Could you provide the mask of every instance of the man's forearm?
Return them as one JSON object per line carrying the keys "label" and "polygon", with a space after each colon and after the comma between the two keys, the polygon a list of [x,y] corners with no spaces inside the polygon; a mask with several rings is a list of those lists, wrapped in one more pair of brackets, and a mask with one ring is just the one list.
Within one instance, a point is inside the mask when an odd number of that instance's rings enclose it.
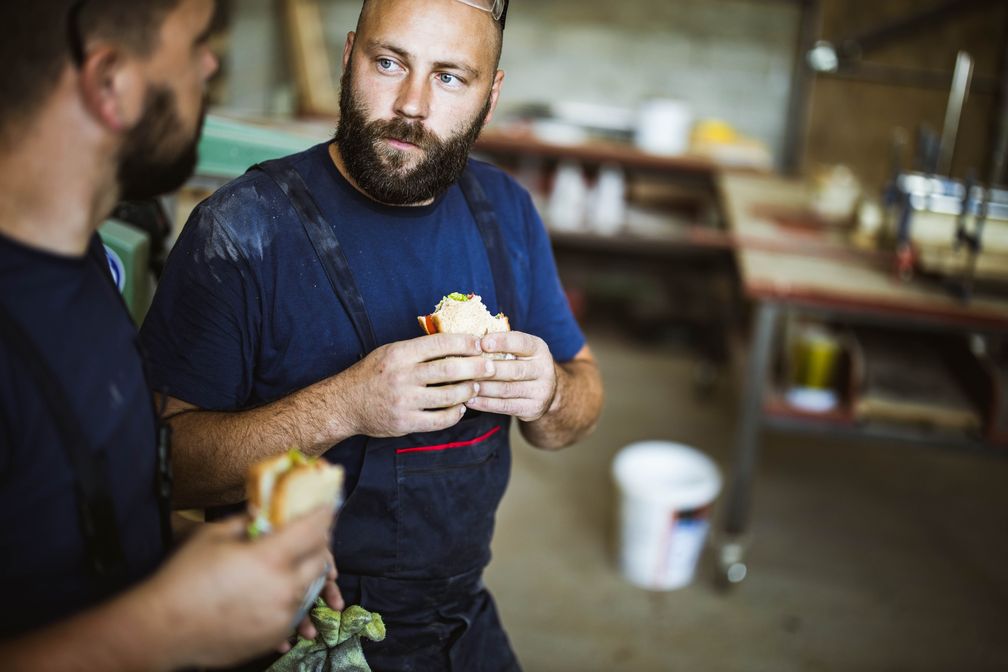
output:
{"label": "man's forearm", "polygon": [[203,507],[235,503],[245,499],[244,484],[248,467],[259,460],[295,447],[312,456],[320,455],[334,444],[352,435],[354,431],[344,414],[335,409],[346,407],[339,402],[338,381],[327,379],[264,406],[243,411],[221,412],[192,409],[170,416],[175,478],[174,504],[176,508]]}
{"label": "man's forearm", "polygon": [[179,630],[146,587],[140,587],[122,595],[103,605],[16,639],[0,643],[0,658],[3,669],[13,672],[111,672],[139,670],[171,670],[193,662],[184,659],[184,644],[176,635]]}
{"label": "man's forearm", "polygon": [[565,447],[584,437],[593,430],[600,414],[604,395],[601,378],[596,363],[589,359],[576,359],[569,362],[557,365],[557,385],[554,397],[547,412],[538,420],[520,423],[521,434],[534,446],[545,449],[557,449]]}

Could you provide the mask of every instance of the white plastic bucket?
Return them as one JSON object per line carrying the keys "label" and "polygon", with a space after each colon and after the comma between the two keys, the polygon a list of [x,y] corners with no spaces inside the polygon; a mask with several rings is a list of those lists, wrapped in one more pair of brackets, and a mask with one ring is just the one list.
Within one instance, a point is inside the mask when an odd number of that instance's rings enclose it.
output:
{"label": "white plastic bucket", "polygon": [[613,462],[613,476],[620,494],[619,533],[619,557],[622,574],[633,584],[650,590],[669,590],[686,586],[691,582],[708,532],[710,508],[721,488],[721,477],[717,466],[703,453],[687,446],[665,441],[645,441],[628,445],[619,452]]}

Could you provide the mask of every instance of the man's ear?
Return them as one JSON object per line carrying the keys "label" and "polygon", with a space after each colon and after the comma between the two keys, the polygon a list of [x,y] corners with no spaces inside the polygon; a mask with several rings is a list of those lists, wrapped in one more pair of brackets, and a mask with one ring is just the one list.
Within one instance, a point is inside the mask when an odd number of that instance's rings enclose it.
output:
{"label": "man's ear", "polygon": [[142,114],[145,82],[137,62],[112,45],[99,44],[90,49],[84,62],[80,67],[80,87],[85,107],[99,123],[116,132],[121,132],[133,126]]}
{"label": "man's ear", "polygon": [[347,34],[346,42],[344,46],[342,63],[344,71],[345,71],[348,65],[352,51],[353,46],[355,39],[355,33],[352,31]]}
{"label": "man's ear", "polygon": [[498,102],[505,75],[504,70],[497,70],[495,74],[490,93],[490,106],[483,123],[484,128],[491,121]]}

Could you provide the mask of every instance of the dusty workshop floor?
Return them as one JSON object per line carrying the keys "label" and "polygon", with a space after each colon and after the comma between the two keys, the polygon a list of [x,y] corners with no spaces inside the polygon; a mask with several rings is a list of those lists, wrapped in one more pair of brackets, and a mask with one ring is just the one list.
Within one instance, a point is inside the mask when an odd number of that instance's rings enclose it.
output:
{"label": "dusty workshop floor", "polygon": [[609,475],[610,460],[621,446],[644,437],[670,439],[700,447],[726,467],[734,428],[734,384],[726,380],[711,399],[700,401],[691,392],[692,365],[688,356],[671,349],[638,346],[616,337],[589,333],[607,383],[608,403],[597,433],[581,444],[554,455],[533,450],[517,438],[512,482],[499,514],[494,560],[486,576],[526,672],[653,671],[1004,670],[1008,664],[1008,460],[936,449],[868,443],[849,443],[771,433],[765,442],[756,485],[749,578],[728,594],[715,588],[709,551],[697,581],[687,589],[654,595],[623,582],[612,559],[615,495]]}

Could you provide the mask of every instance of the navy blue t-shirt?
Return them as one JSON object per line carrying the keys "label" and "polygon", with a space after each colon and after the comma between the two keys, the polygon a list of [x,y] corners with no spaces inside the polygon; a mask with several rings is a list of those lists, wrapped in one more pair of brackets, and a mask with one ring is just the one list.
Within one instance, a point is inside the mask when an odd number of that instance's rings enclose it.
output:
{"label": "navy blue t-shirt", "polygon": [[[60,382],[89,449],[105,455],[120,539],[127,561],[128,580],[135,581],[151,573],[163,556],[159,512],[155,491],[155,422],[136,341],[136,331],[104,268],[94,258],[58,256],[37,250],[0,236],[0,302],[34,344]],[[103,597],[93,578],[80,529],[74,474],[54,424],[52,412],[22,360],[0,342],[0,606],[0,638],[37,627],[93,605]]]}
{"label": "navy blue t-shirt", "polygon": [[[362,348],[350,321],[335,294],[289,200],[267,175],[255,170],[224,186],[195,209],[174,247],[141,332],[154,388],[204,409],[233,410],[269,403],[347,368],[358,361]],[[486,248],[460,188],[456,184],[427,207],[395,207],[378,204],[354,189],[335,168],[325,142],[288,158],[302,175],[327,222],[334,227],[371,318],[379,345],[421,336],[415,316],[430,313],[443,295],[454,291],[479,293],[492,313],[498,310]],[[542,337],[558,362],[569,361],[584,346],[584,338],[571,313],[557,275],[548,236],[527,192],[500,170],[480,161],[468,162],[493,204],[515,277],[516,314],[508,315],[512,328]],[[335,461],[352,463],[360,441],[349,440],[327,456]]]}

